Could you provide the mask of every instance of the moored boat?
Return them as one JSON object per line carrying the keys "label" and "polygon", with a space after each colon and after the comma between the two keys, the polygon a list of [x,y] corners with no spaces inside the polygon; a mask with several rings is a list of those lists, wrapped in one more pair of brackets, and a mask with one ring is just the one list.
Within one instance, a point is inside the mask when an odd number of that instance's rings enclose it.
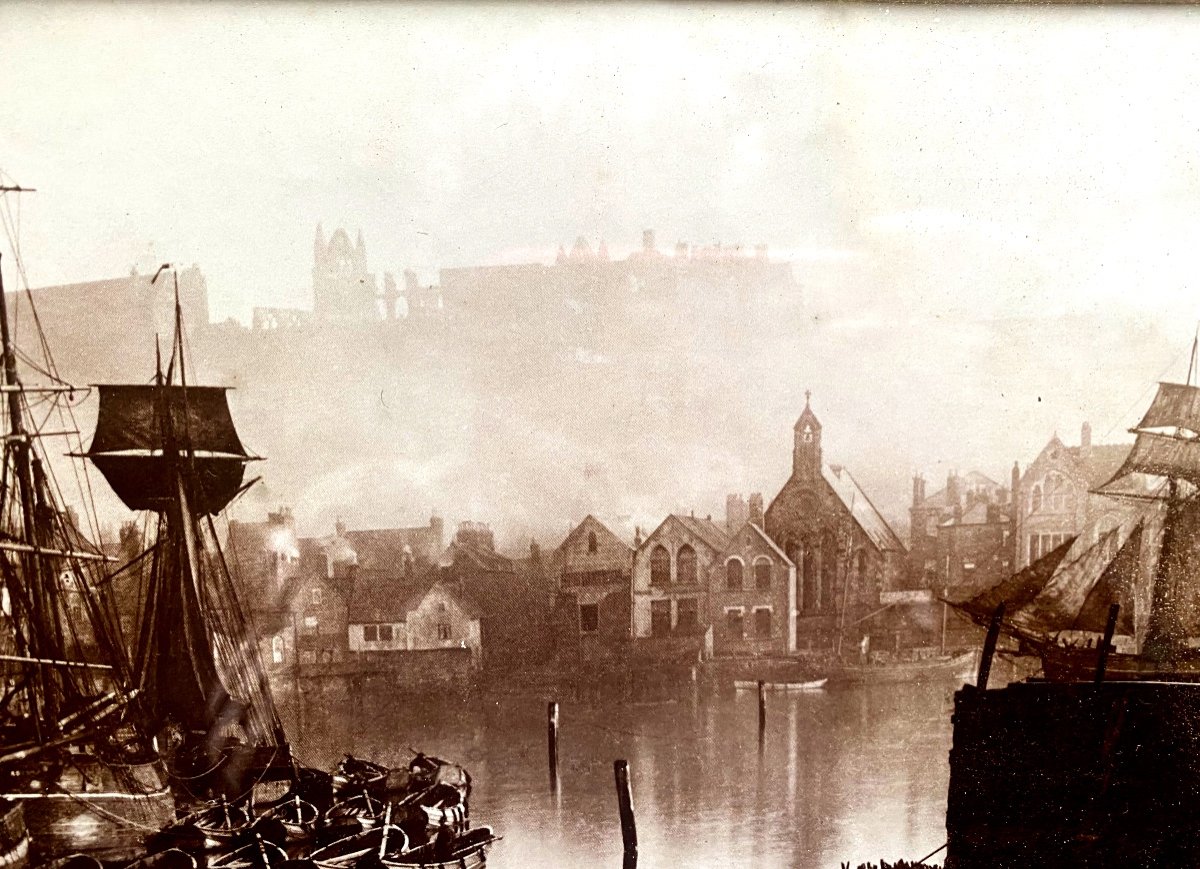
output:
{"label": "moored boat", "polygon": [[[800,681],[771,681],[763,680],[761,684],[765,690],[781,692],[793,692],[820,691],[827,685],[828,677],[814,680]],[[737,690],[757,690],[760,683],[756,680],[735,680],[734,685]]]}

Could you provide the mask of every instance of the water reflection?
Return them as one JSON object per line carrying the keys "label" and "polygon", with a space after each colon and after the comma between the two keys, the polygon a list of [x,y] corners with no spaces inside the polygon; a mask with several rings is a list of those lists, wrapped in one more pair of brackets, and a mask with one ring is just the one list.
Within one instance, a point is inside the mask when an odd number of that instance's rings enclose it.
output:
{"label": "water reflection", "polygon": [[612,763],[618,757],[629,761],[639,840],[639,869],[671,866],[836,867],[840,862],[921,857],[943,842],[952,687],[881,686],[769,697],[765,739],[759,752],[757,699],[753,692],[696,698],[687,690],[674,701],[640,705],[562,702],[560,712],[558,793],[548,786],[545,704],[540,698],[457,698],[405,700],[392,696],[348,698],[333,690],[308,693],[301,728],[294,708],[287,710],[299,755],[309,763],[329,768],[344,751],[398,765],[408,761],[410,747],[463,762],[475,777],[472,812],[475,822],[492,824],[503,836],[488,864],[500,867],[551,866],[622,866],[622,847]]}

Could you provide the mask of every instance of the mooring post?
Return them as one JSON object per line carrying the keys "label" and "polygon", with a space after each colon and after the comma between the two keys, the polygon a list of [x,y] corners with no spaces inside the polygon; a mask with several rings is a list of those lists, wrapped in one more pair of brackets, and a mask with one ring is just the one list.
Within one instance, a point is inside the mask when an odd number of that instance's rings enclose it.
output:
{"label": "mooring post", "polygon": [[551,789],[557,791],[559,782],[558,769],[558,737],[559,715],[559,704],[555,701],[549,701],[547,707],[548,762]]}
{"label": "mooring post", "polygon": [[1094,682],[1098,684],[1104,681],[1108,657],[1112,640],[1115,630],[1120,608],[1119,603],[1113,603],[1110,607],[1106,623],[1102,642],[1100,646]]}
{"label": "mooring post", "polygon": [[635,817],[632,802],[632,798],[627,761],[622,759],[614,760],[614,771],[617,793],[624,854],[627,862],[630,855],[636,855],[638,847]]}
{"label": "mooring post", "polygon": [[760,748],[764,740],[766,725],[766,707],[765,686],[763,680],[757,680],[758,706],[758,732]]}
{"label": "mooring post", "polygon": [[981,691],[986,690],[992,662],[1006,606],[1005,602],[1001,602],[994,611],[988,628],[982,652],[976,684],[976,688]]}

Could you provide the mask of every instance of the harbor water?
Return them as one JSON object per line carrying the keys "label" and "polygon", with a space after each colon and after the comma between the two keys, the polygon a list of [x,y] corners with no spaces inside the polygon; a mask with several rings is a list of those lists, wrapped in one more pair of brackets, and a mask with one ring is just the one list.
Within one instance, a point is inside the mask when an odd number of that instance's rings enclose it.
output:
{"label": "harbor water", "polygon": [[675,697],[650,703],[560,700],[558,791],[552,790],[548,766],[546,704],[540,697],[489,696],[410,698],[306,692],[302,719],[290,707],[295,748],[302,761],[328,769],[344,751],[396,766],[407,762],[412,748],[461,762],[473,775],[472,822],[490,824],[504,837],[490,852],[489,865],[500,867],[620,867],[622,846],[612,761],[629,761],[642,869],[685,866],[757,867],[839,867],[839,863],[921,858],[944,843],[953,684],[846,687],[814,692],[768,695],[765,733],[759,746],[757,692],[701,693],[685,690]]}

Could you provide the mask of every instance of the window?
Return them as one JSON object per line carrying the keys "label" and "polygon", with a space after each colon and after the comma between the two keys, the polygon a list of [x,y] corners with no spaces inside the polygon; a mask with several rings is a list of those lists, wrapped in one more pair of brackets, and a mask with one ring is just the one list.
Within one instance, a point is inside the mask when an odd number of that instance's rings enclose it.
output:
{"label": "window", "polygon": [[652,550],[650,561],[650,579],[651,585],[664,586],[670,583],[670,555],[665,547],[658,545]]}
{"label": "window", "polygon": [[754,613],[755,635],[759,638],[769,638],[771,635],[771,621],[772,613],[770,608],[755,608]]}
{"label": "window", "polygon": [[690,546],[686,544],[679,549],[677,556],[677,581],[681,584],[694,586],[697,582],[697,558],[695,550]]}
{"label": "window", "polygon": [[306,664],[312,664],[316,662],[316,653],[312,650],[306,650],[301,652],[300,657],[301,663]]}
{"label": "window", "polygon": [[822,548],[821,585],[820,596],[820,606],[825,609],[832,609],[834,605],[834,596],[837,571],[837,546],[835,538],[831,533],[827,533],[824,539]]}
{"label": "window", "polygon": [[729,639],[744,639],[743,613],[743,609],[737,608],[725,610],[726,634]]}
{"label": "window", "polygon": [[811,549],[805,548],[802,552],[801,557],[802,567],[800,579],[801,588],[800,601],[802,611],[815,609],[817,601],[816,589],[817,580],[815,568],[815,554]]}
{"label": "window", "polygon": [[743,564],[741,560],[737,558],[730,558],[726,563],[726,587],[728,591],[741,591],[743,587]]}
{"label": "window", "polygon": [[285,647],[284,638],[280,635],[275,635],[272,640],[272,663],[279,664],[283,663]]}
{"label": "window", "polygon": [[1044,489],[1043,502],[1046,509],[1051,512],[1066,512],[1073,511],[1075,499],[1074,487],[1061,473],[1049,473],[1044,480]]}
{"label": "window", "polygon": [[304,627],[309,630],[315,630],[319,624],[318,617],[309,615],[304,617]]}
{"label": "window", "polygon": [[382,624],[378,626],[378,633],[379,641],[384,642],[391,642],[393,639],[393,626],[390,624]]}
{"label": "window", "polygon": [[670,634],[671,626],[670,600],[651,600],[651,636],[666,636]]}
{"label": "window", "polygon": [[591,633],[597,631],[598,627],[598,604],[584,604],[579,606],[579,619],[580,631],[584,633]]}
{"label": "window", "polygon": [[698,633],[700,628],[697,602],[697,598],[682,598],[677,601],[677,619],[676,630],[681,633],[693,634]]}
{"label": "window", "polygon": [[310,601],[312,606],[320,606],[322,603],[322,589],[319,587],[314,587],[310,589]]}
{"label": "window", "polygon": [[1042,487],[1040,483],[1034,487],[1030,497],[1030,513],[1036,513],[1040,511],[1042,506]]}
{"label": "window", "polygon": [[595,554],[598,550],[598,540],[595,532],[589,532],[588,539],[588,552],[591,554]]}
{"label": "window", "polygon": [[771,586],[772,563],[769,559],[762,557],[755,561],[754,568],[755,586],[757,590],[769,590]]}
{"label": "window", "polygon": [[374,642],[378,640],[378,626],[373,624],[368,624],[362,626],[364,642]]}
{"label": "window", "polygon": [[437,626],[438,636],[438,640],[447,641],[451,639],[451,625],[444,623],[442,623]]}

